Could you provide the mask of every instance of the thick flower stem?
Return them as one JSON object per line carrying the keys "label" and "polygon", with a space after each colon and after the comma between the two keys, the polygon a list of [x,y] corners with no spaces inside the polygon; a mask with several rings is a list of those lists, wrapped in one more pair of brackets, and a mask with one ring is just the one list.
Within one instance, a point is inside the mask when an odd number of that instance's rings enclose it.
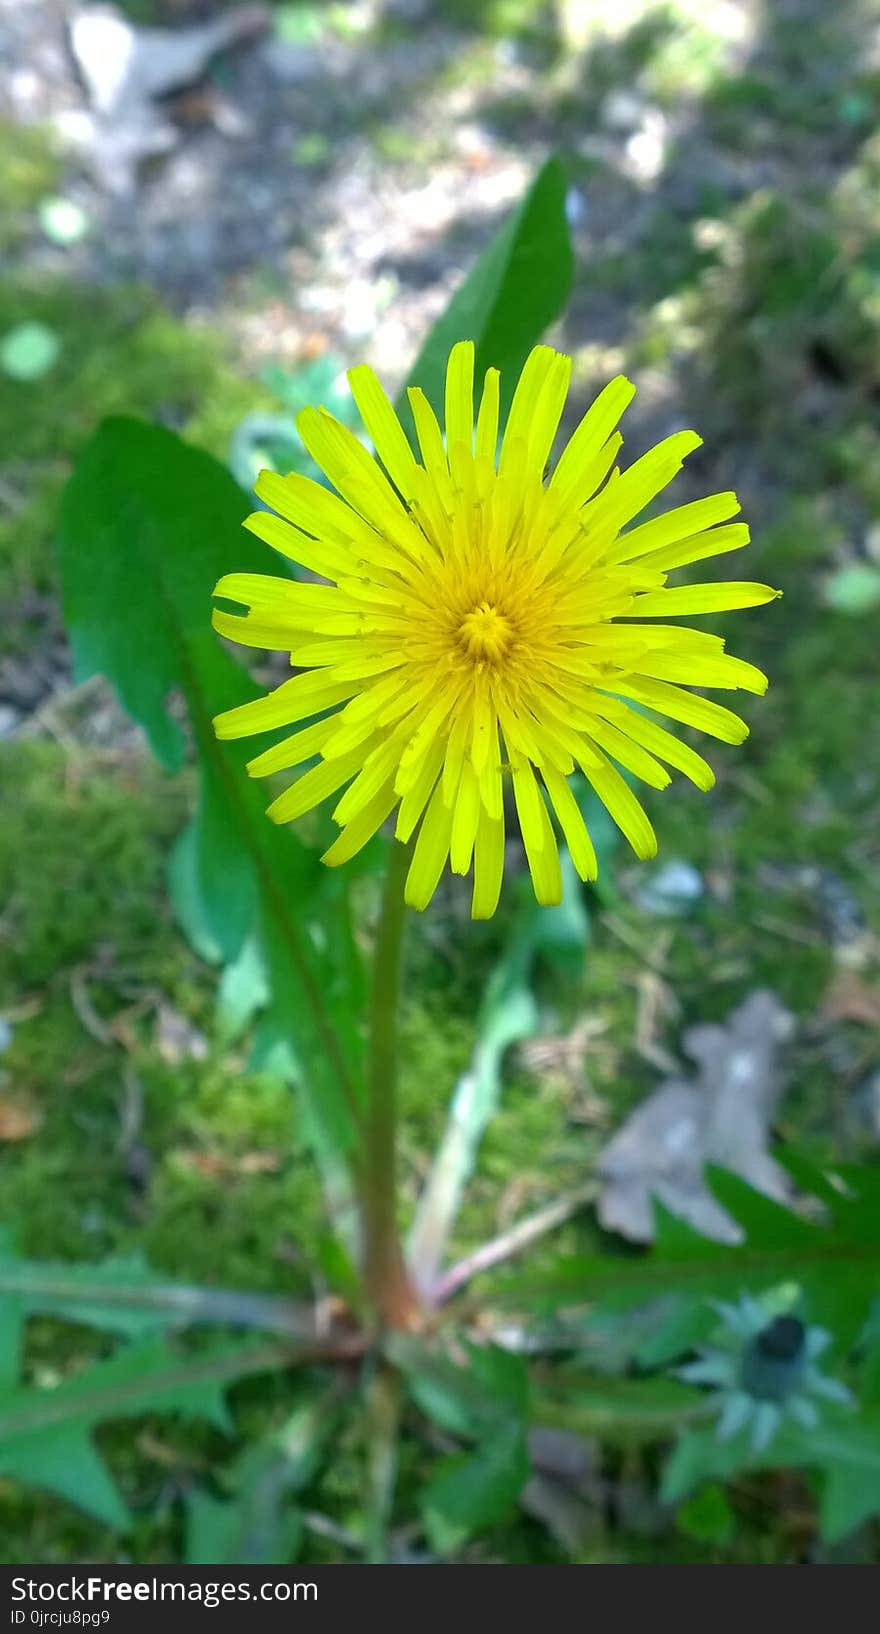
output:
{"label": "thick flower stem", "polygon": [[367,1098],[360,1190],[364,1243],[363,1247],[365,1287],[374,1313],[384,1324],[409,1330],[417,1324],[419,1305],[405,1265],[396,1219],[396,1104],[398,1013],[405,919],[404,887],[412,849],[393,842],[389,858],[372,966],[367,1074]]}

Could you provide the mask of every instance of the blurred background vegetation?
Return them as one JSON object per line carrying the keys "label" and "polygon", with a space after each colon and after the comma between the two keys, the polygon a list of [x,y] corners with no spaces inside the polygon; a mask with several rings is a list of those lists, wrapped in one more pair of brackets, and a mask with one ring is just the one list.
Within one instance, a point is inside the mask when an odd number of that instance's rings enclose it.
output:
{"label": "blurred background vegetation", "polygon": [[[678,1060],[681,1033],[769,987],[796,1020],[777,1132],[817,1158],[875,1158],[880,1134],[880,742],[877,726],[880,582],[880,18],[878,0],[371,0],[236,10],[202,0],[127,0],[113,16],[192,43],[190,66],[153,43],[143,104],[113,104],[111,40],[80,26],[101,9],[43,0],[0,0],[0,1207],[28,1255],[89,1258],[141,1248],[165,1274],[265,1289],[309,1288],[308,1251],[320,1217],[320,1188],[282,1081],[244,1071],[244,1047],[228,1047],[213,1024],[216,976],[180,937],[164,889],[167,853],[191,806],[192,783],[164,777],[102,683],[73,686],[58,601],[54,545],[59,496],[78,448],[107,413],[135,413],[175,429],[229,463],[241,482],[292,442],[291,409],[331,395],[343,368],[366,358],[395,389],[452,290],[548,152],[563,158],[577,270],[570,310],[551,338],[574,356],[573,420],[610,375],[625,369],[640,387],[627,432],[630,457],[682,424],[704,435],[675,501],[735,486],[754,534],[748,573],[785,590],[773,613],[738,618],[733,647],[772,676],[744,750],[715,752],[720,786],[709,800],[680,784],[653,799],[662,853],[653,871],[617,861],[590,907],[588,947],[563,978],[537,979],[540,1036],[507,1057],[504,1092],[458,1232],[462,1250],[585,1178],[608,1134]],[[472,1045],[475,1003],[509,931],[509,916],[463,936],[462,899],[450,889],[413,941],[404,1022],[404,1191],[413,1196]],[[635,1453],[620,1472],[619,1499],[599,1529],[593,1559],[802,1559],[804,1493],[795,1476],[747,1488],[725,1553],[648,1503],[652,1472]],[[177,1558],[175,1494],[223,1452],[220,1433],[101,1431],[120,1459],[139,1524],[129,1558]],[[4,1557],[16,1560],[117,1559],[118,1541],[61,1502],[0,1481]],[[33,1331],[33,1377],[49,1383],[92,1342],[43,1321]],[[483,1538],[478,1559],[562,1559],[525,1518]],[[353,1442],[335,1461],[323,1500],[345,1522],[358,1448]],[[264,1383],[238,1389],[244,1431],[270,1410]],[[598,1241],[598,1228],[582,1218],[562,1231],[570,1246]]]}

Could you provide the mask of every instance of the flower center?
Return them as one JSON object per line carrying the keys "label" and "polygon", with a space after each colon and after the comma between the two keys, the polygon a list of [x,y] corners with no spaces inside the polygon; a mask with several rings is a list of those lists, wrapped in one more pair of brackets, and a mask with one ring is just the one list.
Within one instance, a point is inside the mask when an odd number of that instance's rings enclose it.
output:
{"label": "flower center", "polygon": [[497,662],[505,655],[512,641],[513,631],[508,620],[495,606],[484,600],[465,616],[457,630],[457,638],[469,656],[475,659]]}

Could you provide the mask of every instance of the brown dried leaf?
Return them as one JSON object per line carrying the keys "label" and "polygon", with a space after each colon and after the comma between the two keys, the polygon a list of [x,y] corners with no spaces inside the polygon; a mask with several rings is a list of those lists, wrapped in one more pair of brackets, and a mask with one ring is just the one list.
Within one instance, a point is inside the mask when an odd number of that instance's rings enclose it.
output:
{"label": "brown dried leaf", "polygon": [[0,1141],[14,1143],[27,1139],[39,1130],[43,1122],[43,1112],[31,1101],[23,1097],[10,1094],[1,1094],[0,1099]]}
{"label": "brown dried leaf", "polygon": [[850,1021],[876,1027],[880,1026],[880,985],[867,982],[853,970],[844,968],[836,973],[824,995],[821,1012],[824,1019],[831,1021]]}

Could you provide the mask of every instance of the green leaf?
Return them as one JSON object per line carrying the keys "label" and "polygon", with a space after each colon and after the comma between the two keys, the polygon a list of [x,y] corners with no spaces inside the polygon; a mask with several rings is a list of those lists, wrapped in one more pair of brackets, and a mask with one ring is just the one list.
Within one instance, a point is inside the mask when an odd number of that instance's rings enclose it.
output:
{"label": "green leaf", "polygon": [[409,383],[420,386],[437,412],[442,412],[446,363],[451,347],[461,339],[476,341],[476,383],[479,388],[488,366],[501,369],[502,413],[507,409],[526,355],[565,307],[573,277],[573,261],[565,209],[566,180],[562,164],[554,157],[543,166],[521,204],[485,250],[429,336],[411,372]]}
{"label": "green leaf", "polygon": [[676,1517],[677,1528],[685,1535],[699,1542],[724,1546],[732,1541],[735,1530],[735,1516],[725,1492],[719,1484],[711,1483],[706,1485],[690,1499],[679,1507]]}
{"label": "green leaf", "polygon": [[270,997],[266,973],[257,939],[250,937],[244,941],[236,958],[226,966],[219,986],[217,1000],[217,1020],[221,1041],[228,1044],[239,1038],[254,1018],[268,1003]]}
{"label": "green leaf", "polygon": [[400,1334],[393,1334],[386,1340],[386,1354],[405,1376],[411,1395],[423,1412],[443,1428],[465,1439],[480,1440],[514,1418],[523,1424],[528,1416],[530,1395],[528,1372],[524,1358],[496,1347],[464,1343],[465,1363],[455,1361],[436,1347]]}
{"label": "green leaf", "polygon": [[515,1503],[530,1473],[529,1461],[524,1428],[514,1420],[501,1425],[489,1440],[473,1453],[443,1460],[429,1480],[421,1498],[422,1515],[430,1544],[439,1554],[454,1551],[475,1532],[504,1520]]}
{"label": "green leaf", "polygon": [[0,1295],[19,1299],[22,1315],[51,1315],[77,1321],[130,1338],[141,1338],[167,1328],[174,1317],[167,1309],[150,1297],[168,1284],[152,1272],[141,1254],[117,1257],[95,1264],[76,1262],[34,1262],[23,1260],[0,1244]]}
{"label": "green leaf", "polygon": [[183,695],[202,778],[196,823],[177,848],[173,873],[185,921],[201,945],[234,962],[250,939],[256,942],[269,981],[268,1021],[296,1061],[313,1131],[322,1151],[337,1152],[352,1145],[361,1044],[356,1024],[362,996],[362,979],[342,883],[287,830],[280,830],[264,817],[265,794],[243,771],[252,747],[216,741],[211,717],[256,695],[260,690],[227,652],[210,626],[211,592],[221,573],[279,568],[267,549],[239,526],[250,505],[223,466],[164,429],[128,419],[106,421],[81,454],[64,496],[59,544],[64,606],[79,680],[97,671],[106,675],[170,772],[181,767],[185,737],[169,699]]}
{"label": "green leaf", "polygon": [[[702,1237],[688,1225],[658,1208],[656,1241],[648,1254],[580,1256],[564,1259],[543,1278],[511,1278],[504,1289],[510,1301],[527,1301],[540,1309],[568,1301],[580,1305],[590,1301],[602,1312],[627,1311],[656,1301],[657,1323],[647,1349],[638,1352],[656,1364],[682,1352],[705,1332],[705,1323],[711,1318],[710,1299],[732,1299],[787,1283],[800,1289],[809,1320],[827,1327],[834,1335],[836,1352],[849,1350],[862,1328],[880,1282],[880,1172],[873,1168],[838,1165],[834,1185],[821,1176],[814,1187],[825,1203],[823,1222],[814,1224],[750,1188],[741,1178],[712,1168],[707,1176],[712,1191],[744,1231],[744,1242],[726,1246]],[[804,1162],[798,1166],[802,1185],[810,1188],[810,1167]]]}
{"label": "green leaf", "polygon": [[615,1445],[636,1445],[661,1441],[690,1418],[705,1415],[705,1395],[667,1377],[586,1377],[566,1370],[559,1374],[559,1387],[552,1396],[548,1393],[537,1396],[534,1407],[534,1421],[589,1436],[598,1436]]}
{"label": "green leaf", "polygon": [[148,1413],[178,1413],[229,1429],[223,1391],[229,1383],[248,1374],[286,1365],[289,1355],[284,1347],[215,1347],[198,1355],[182,1356],[172,1352],[161,1338],[122,1348],[109,1359],[87,1367],[52,1390],[10,1386],[0,1392],[0,1474],[57,1492],[102,1522],[121,1528],[129,1523],[128,1511],[90,1437],[97,1423]]}
{"label": "green leaf", "polygon": [[832,1544],[852,1532],[859,1524],[880,1512],[880,1415],[876,1411],[823,1422],[809,1430],[785,1426],[760,1455],[751,1452],[747,1431],[727,1441],[719,1441],[712,1430],[700,1430],[685,1435],[675,1448],[664,1470],[661,1495],[667,1501],[677,1501],[706,1479],[728,1479],[742,1469],[802,1468],[815,1469],[822,1477],[820,1524],[823,1537]]}

